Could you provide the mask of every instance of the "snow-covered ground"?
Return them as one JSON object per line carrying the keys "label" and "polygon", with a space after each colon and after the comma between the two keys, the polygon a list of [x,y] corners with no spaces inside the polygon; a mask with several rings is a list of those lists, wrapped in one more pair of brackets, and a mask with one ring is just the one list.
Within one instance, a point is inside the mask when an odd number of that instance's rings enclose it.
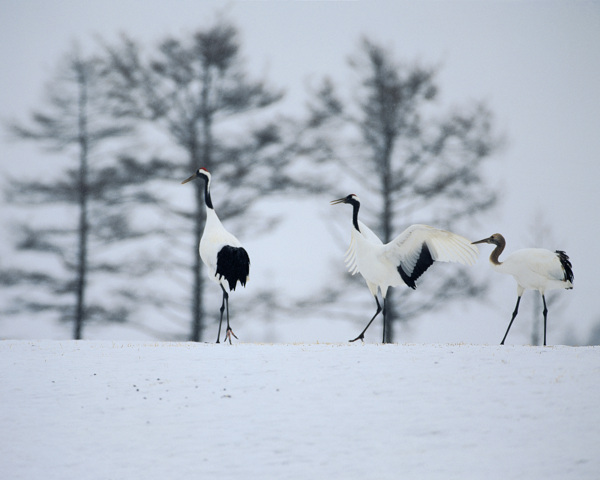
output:
{"label": "snow-covered ground", "polygon": [[323,479],[598,479],[600,472],[600,347],[549,347],[464,345],[256,344],[131,343],[84,341],[7,341],[0,341],[0,463],[1,477],[8,479],[293,479],[300,478]]}

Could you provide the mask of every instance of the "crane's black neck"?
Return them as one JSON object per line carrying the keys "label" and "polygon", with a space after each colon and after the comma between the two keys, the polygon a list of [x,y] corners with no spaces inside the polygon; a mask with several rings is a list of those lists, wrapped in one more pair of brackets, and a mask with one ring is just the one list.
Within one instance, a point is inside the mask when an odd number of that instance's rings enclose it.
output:
{"label": "crane's black neck", "polygon": [[205,183],[204,191],[205,201],[207,208],[214,209],[210,193],[210,188],[209,181],[208,177],[202,175],[202,177]]}
{"label": "crane's black neck", "polygon": [[360,206],[360,202],[354,199],[352,199],[347,201],[347,203],[351,204],[353,208],[353,218],[352,222],[355,229],[360,232],[360,230],[358,222],[358,214]]}

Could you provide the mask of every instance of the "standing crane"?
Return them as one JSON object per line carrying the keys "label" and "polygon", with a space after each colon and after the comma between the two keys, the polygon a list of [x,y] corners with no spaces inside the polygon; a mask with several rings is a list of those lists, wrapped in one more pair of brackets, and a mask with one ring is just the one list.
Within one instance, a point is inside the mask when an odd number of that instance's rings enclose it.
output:
{"label": "standing crane", "polygon": [[205,181],[204,195],[206,208],[206,218],[205,227],[199,245],[199,251],[202,261],[207,267],[211,279],[220,285],[223,295],[222,304],[220,308],[220,320],[216,343],[220,343],[220,336],[224,310],[226,310],[227,327],[225,337],[231,343],[231,335],[237,339],[230,326],[229,318],[228,291],[235,290],[238,281],[244,288],[249,277],[250,258],[247,252],[242,246],[238,239],[224,228],[215,211],[212,202],[210,193],[211,175],[205,168],[200,168],[192,176],[181,182],[184,184],[199,177]]}
{"label": "standing crane", "polygon": [[477,244],[486,243],[496,245],[489,258],[492,268],[498,272],[512,275],[517,283],[517,301],[507,330],[501,342],[503,346],[514,319],[517,315],[522,295],[526,289],[538,290],[542,297],[544,307],[543,311],[544,323],[544,346],[546,346],[547,309],[545,294],[546,290],[561,289],[572,289],[574,277],[571,263],[567,254],[563,251],[558,250],[554,252],[546,249],[536,248],[529,248],[517,250],[500,262],[499,257],[505,248],[506,242],[502,234],[496,233],[489,237],[472,243]]}
{"label": "standing crane", "polygon": [[[387,244],[383,244],[376,234],[358,219],[360,204],[358,196],[351,194],[346,197],[331,201],[331,205],[343,203],[353,206],[351,242],[346,255],[346,265],[352,275],[360,272],[376,301],[377,310],[362,332],[350,342],[359,340],[364,341],[364,334],[378,314],[383,311],[383,339],[385,343],[385,329],[386,297],[388,288],[405,284],[412,289],[416,288],[416,281],[435,261],[452,262],[473,265],[477,259],[478,251],[466,238],[447,231],[424,225],[415,224],[411,226]],[[383,298],[383,309],[381,306],[378,297],[378,288]]]}

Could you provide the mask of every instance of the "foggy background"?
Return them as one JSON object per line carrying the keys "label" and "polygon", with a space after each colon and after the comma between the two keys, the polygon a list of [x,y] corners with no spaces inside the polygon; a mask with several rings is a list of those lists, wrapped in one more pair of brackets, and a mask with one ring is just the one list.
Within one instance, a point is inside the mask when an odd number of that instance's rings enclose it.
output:
{"label": "foggy background", "polygon": [[[322,76],[330,76],[341,89],[350,88],[347,63],[363,35],[389,48],[396,59],[439,65],[439,104],[446,107],[473,99],[486,101],[506,142],[484,169],[490,186],[500,193],[497,207],[480,215],[464,234],[474,241],[499,231],[507,240],[506,254],[520,248],[536,246],[567,251],[575,273],[574,290],[557,292],[557,308],[550,307],[548,326],[549,344],[598,342],[599,304],[595,291],[599,255],[594,241],[600,234],[597,218],[600,136],[600,2],[281,2],[74,2],[3,2],[0,35],[2,121],[23,120],[42,103],[44,84],[50,80],[57,62],[75,40],[87,51],[93,51],[99,37],[111,43],[123,32],[151,47],[166,35],[188,35],[223,15],[239,28],[241,47],[248,73],[286,91],[285,99],[276,107],[287,115],[302,114],[308,90]],[[364,296],[364,321],[346,321],[313,307],[307,311],[260,313],[244,319],[241,305],[258,289],[271,288],[282,303],[290,303],[319,292],[319,286],[337,281],[344,272],[343,257],[350,236],[350,210],[342,207],[330,207],[328,201],[355,192],[366,205],[371,199],[352,183],[318,195],[295,193],[286,199],[258,204],[263,213],[285,215],[277,227],[260,235],[248,228],[239,238],[252,256],[251,279],[246,289],[239,289],[231,295],[232,326],[242,341],[344,341],[355,336],[372,315],[372,300],[365,285],[356,293]],[[396,341],[420,343],[433,342],[499,343],[517,298],[514,279],[492,272],[487,261],[492,247],[482,245],[476,276],[492,281],[486,302],[458,302],[441,312],[426,315],[399,327]],[[0,138],[0,175],[32,179],[53,176],[53,160],[35,144],[10,140],[4,129]],[[171,339],[186,335],[186,317],[174,322],[150,313],[142,320],[162,334],[158,335],[123,324],[91,323],[85,330],[84,338]],[[57,322],[40,313],[0,318],[0,338],[70,338],[71,326]],[[15,262],[13,222],[29,214],[14,210],[2,198],[0,270]],[[535,293],[527,292],[507,343],[528,343],[531,332]],[[216,285],[206,284],[208,324],[204,339],[212,341],[221,293]],[[212,192],[217,214],[226,192],[215,177]],[[0,292],[1,304],[8,304],[11,293],[4,286]],[[181,191],[181,202],[190,201],[192,193]],[[368,341],[380,340],[376,329]],[[427,273],[420,288],[427,288]]]}

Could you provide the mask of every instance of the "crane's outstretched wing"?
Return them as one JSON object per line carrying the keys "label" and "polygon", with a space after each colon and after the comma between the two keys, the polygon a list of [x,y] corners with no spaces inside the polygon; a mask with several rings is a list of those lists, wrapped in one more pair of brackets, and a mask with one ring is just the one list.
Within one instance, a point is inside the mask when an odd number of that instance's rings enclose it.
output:
{"label": "crane's outstretched wing", "polygon": [[[354,275],[359,272],[356,262],[356,241],[355,237],[356,233],[353,228],[352,233],[351,242],[347,251],[345,255],[345,263],[347,267],[349,272]],[[383,243],[372,230],[359,220],[358,222],[361,234],[365,239],[374,244],[382,246]]]}
{"label": "crane's outstretched wing", "polygon": [[454,262],[470,265],[474,264],[478,255],[478,249],[467,239],[451,232],[424,225],[415,224],[408,228],[385,246],[383,256],[396,266],[403,281],[411,288],[416,288],[415,282],[435,261]]}

